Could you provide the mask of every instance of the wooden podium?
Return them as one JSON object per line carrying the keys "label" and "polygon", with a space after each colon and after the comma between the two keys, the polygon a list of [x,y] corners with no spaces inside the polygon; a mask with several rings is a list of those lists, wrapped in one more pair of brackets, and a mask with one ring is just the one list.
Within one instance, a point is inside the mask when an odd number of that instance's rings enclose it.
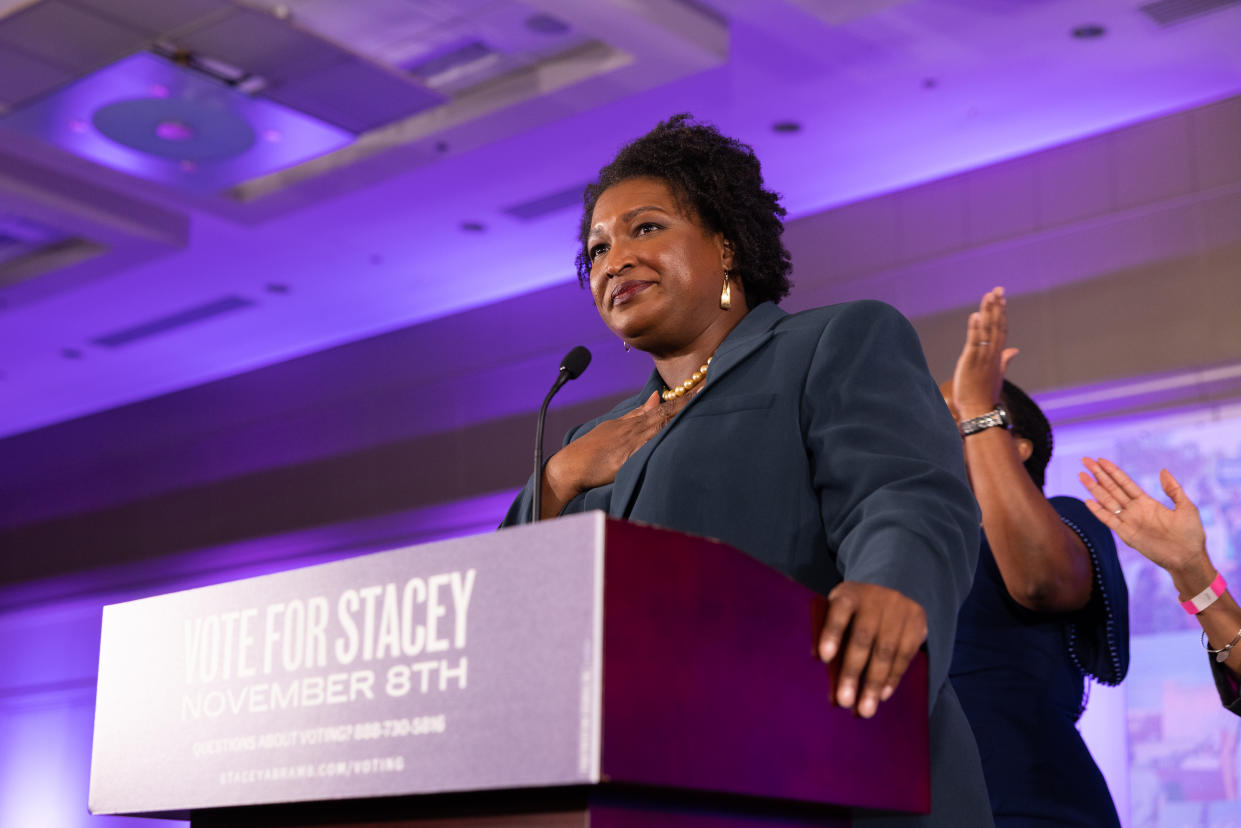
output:
{"label": "wooden podium", "polygon": [[926,662],[920,654],[896,693],[870,721],[830,705],[828,670],[812,655],[820,603],[810,591],[724,544],[588,513],[480,536],[413,547],[105,607],[90,793],[91,812],[189,818],[194,826],[496,826],[581,826],[585,828],[846,825],[855,808],[925,812],[929,807]]}

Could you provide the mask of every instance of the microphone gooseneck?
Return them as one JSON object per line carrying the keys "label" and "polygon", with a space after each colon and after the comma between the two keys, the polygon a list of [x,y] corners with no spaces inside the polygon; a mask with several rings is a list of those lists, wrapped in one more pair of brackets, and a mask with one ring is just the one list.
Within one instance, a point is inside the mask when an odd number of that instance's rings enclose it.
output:
{"label": "microphone gooseneck", "polygon": [[557,378],[542,402],[537,418],[534,453],[534,466],[532,508],[531,521],[538,521],[541,517],[541,491],[543,479],[543,434],[546,411],[552,398],[565,383],[580,376],[588,366],[591,360],[591,352],[583,346],[579,345],[570,350],[562,360]]}

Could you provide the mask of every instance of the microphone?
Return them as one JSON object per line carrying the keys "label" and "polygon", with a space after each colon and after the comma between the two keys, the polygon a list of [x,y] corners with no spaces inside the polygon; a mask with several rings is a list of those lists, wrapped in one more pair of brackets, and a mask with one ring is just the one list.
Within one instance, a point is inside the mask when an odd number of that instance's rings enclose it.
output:
{"label": "microphone", "polygon": [[578,345],[569,351],[560,364],[558,377],[544,399],[538,414],[534,452],[534,468],[532,510],[532,521],[538,521],[541,516],[541,490],[543,478],[543,433],[546,410],[552,398],[565,383],[580,376],[588,366],[591,360],[591,352],[583,346]]}

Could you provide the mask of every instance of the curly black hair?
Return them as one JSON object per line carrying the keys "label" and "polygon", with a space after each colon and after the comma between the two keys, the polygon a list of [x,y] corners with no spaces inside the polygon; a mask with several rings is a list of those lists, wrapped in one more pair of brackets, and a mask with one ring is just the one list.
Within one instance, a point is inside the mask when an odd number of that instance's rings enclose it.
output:
{"label": "curly black hair", "polygon": [[587,244],[594,209],[601,194],[612,185],[634,178],[647,177],[664,180],[678,200],[710,232],[719,233],[731,243],[734,254],[734,272],[741,280],[749,308],[765,301],[779,302],[790,290],[791,257],[781,240],[785,210],[779,203],[779,195],[764,188],[760,163],[749,146],[721,134],[714,126],[694,122],[689,114],[681,113],[662,122],[649,132],[626,145],[585,190],[576,267],[579,282],[584,288],[589,284],[590,265]]}
{"label": "curly black hair", "polygon": [[1001,400],[1008,411],[1012,422],[1012,431],[1016,436],[1025,438],[1031,442],[1033,449],[1032,455],[1023,462],[1028,474],[1041,491],[1045,486],[1045,471],[1053,452],[1053,437],[1050,424],[1040,407],[1021,388],[1004,379],[1001,391]]}

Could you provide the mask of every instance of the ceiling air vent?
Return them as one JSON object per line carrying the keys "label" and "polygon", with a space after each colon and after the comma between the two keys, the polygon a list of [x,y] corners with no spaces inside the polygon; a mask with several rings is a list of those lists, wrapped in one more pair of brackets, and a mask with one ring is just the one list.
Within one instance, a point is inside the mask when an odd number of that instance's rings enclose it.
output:
{"label": "ceiling air vent", "polygon": [[227,296],[220,299],[147,321],[138,325],[97,337],[91,340],[94,344],[106,347],[120,347],[151,336],[163,333],[253,305],[254,301],[238,296]]}
{"label": "ceiling air vent", "polygon": [[1241,0],[1157,0],[1140,6],[1141,11],[1161,26],[1169,26],[1231,6],[1241,4]]}
{"label": "ceiling air vent", "polygon": [[565,189],[558,191],[521,203],[504,208],[503,212],[516,218],[527,221],[535,219],[551,213],[567,209],[571,207],[581,207],[583,203],[583,196],[587,183],[581,183]]}

